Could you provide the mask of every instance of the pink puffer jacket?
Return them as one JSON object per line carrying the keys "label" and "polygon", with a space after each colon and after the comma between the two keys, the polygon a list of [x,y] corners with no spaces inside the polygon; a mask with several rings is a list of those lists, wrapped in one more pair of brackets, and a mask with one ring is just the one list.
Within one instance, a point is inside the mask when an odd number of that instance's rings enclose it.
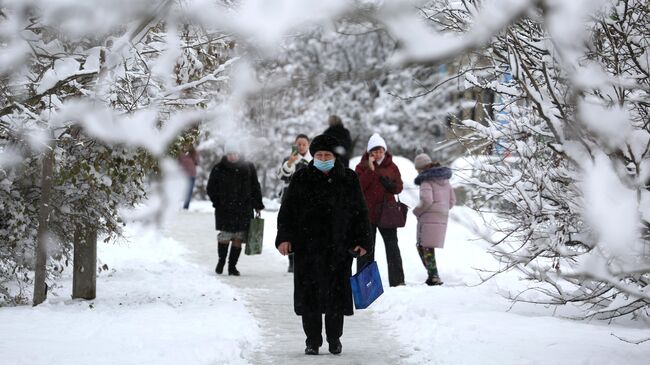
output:
{"label": "pink puffer jacket", "polygon": [[412,211],[418,217],[417,238],[419,244],[424,247],[435,248],[442,248],[444,247],[449,211],[454,205],[456,200],[454,191],[449,182],[448,178],[435,177],[427,176],[426,173],[435,169],[446,169],[450,171],[447,167],[429,169],[418,176],[415,183],[420,185],[420,198],[419,203]]}

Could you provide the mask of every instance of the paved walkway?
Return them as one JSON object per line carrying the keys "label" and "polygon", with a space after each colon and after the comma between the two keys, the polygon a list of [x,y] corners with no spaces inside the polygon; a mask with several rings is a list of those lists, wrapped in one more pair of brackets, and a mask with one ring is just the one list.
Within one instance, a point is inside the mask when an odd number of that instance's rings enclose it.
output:
{"label": "paved walkway", "polygon": [[[266,218],[264,254],[257,256],[246,256],[242,253],[238,267],[242,277],[215,276],[215,280],[221,280],[240,291],[251,314],[257,319],[262,331],[262,342],[252,353],[251,364],[400,364],[408,356],[400,350],[399,345],[389,334],[386,328],[372,317],[369,311],[356,311],[354,316],[345,318],[344,333],[341,339],[343,346],[343,353],[337,356],[330,354],[325,343],[319,356],[304,356],[304,334],[302,330],[300,318],[293,313],[293,295],[292,274],[286,273],[287,259],[279,255],[272,244],[275,237],[275,213],[268,213],[262,217]],[[216,245],[216,234],[213,215],[209,213],[181,212],[166,234],[183,243],[189,250],[189,259],[213,272],[217,260]]]}

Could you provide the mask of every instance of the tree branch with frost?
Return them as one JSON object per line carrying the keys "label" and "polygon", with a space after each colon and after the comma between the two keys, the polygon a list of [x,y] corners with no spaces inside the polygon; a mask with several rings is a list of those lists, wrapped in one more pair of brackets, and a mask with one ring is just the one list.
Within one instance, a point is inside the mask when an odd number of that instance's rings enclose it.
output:
{"label": "tree branch with frost", "polygon": [[[421,18],[414,13],[401,2],[386,3],[377,16],[378,20],[386,24],[387,29],[401,44],[400,51],[394,56],[394,62],[404,65],[416,64],[432,66],[448,60],[459,54],[466,53],[471,50],[480,49],[487,45],[494,36],[526,14],[534,2],[531,0],[503,0],[499,1],[487,1],[473,2],[463,1],[466,13],[471,14],[470,18],[474,22],[464,27],[462,36],[458,38],[437,31],[423,23]],[[437,45],[430,48],[421,46],[424,44]],[[452,5],[447,1],[448,6]]]}
{"label": "tree branch with frost", "polygon": [[186,90],[195,88],[209,82],[216,82],[225,81],[229,79],[228,77],[224,76],[217,76],[220,74],[224,73],[227,67],[238,60],[236,56],[235,58],[230,59],[223,64],[219,66],[219,68],[212,73],[201,78],[201,79],[181,85],[177,86],[166,91],[162,96],[163,99],[172,95]]}
{"label": "tree branch with frost", "polygon": [[27,105],[32,106],[37,103],[44,97],[54,94],[60,91],[63,87],[67,86],[70,82],[77,81],[84,78],[96,76],[99,72],[96,70],[92,70],[88,71],[80,71],[66,77],[65,79],[57,81],[54,85],[39,93],[21,101],[16,101],[2,109],[0,109],[0,117],[10,114],[22,105]]}
{"label": "tree branch with frost", "polygon": [[[536,101],[538,114],[556,119],[557,123],[547,124],[556,131],[561,129],[557,127],[566,128],[572,132],[565,141],[559,138],[550,145],[557,146],[565,146],[557,152],[564,154],[572,147],[570,143],[577,141],[585,147],[586,155],[594,158],[601,149],[611,149],[611,138],[607,135],[600,137],[591,130],[586,130],[583,126],[589,126],[585,118],[578,114],[569,114],[562,111],[575,109],[576,96],[580,98],[584,95],[592,94],[592,90],[584,88],[580,85],[568,85],[567,92],[568,98],[561,99],[555,92],[557,84],[564,85],[570,80],[557,74],[551,75],[546,62],[536,61],[524,46],[526,42],[512,45],[515,53],[522,52],[511,61],[516,75],[523,75],[518,78],[525,81],[521,85],[532,100]],[[635,268],[627,267],[608,277],[590,275],[566,269],[559,273],[561,279],[586,290],[584,293],[579,290],[559,294],[564,301],[587,302],[601,308],[606,308],[616,295],[633,295],[637,296],[646,293],[636,288],[647,287],[647,281],[640,279],[644,275],[643,266],[638,271],[638,264]],[[648,305],[644,300],[626,304],[619,309],[601,309],[595,312],[601,315],[614,316],[632,313]],[[630,156],[625,163],[634,163],[634,171],[639,175],[639,161],[635,160],[629,141],[615,148],[623,150],[609,155],[613,162],[626,155]],[[534,212],[538,207],[532,209],[532,204],[516,205],[520,211],[517,216],[521,219],[522,215],[534,217]],[[520,262],[522,257],[513,255],[509,252],[501,252],[498,257],[505,257],[515,263]],[[569,151],[579,171],[585,167],[579,155]],[[528,201],[527,197],[529,192],[519,188],[518,194],[524,202]],[[590,119],[601,117],[607,120],[612,120],[601,112]],[[541,279],[545,282],[552,282],[548,277],[542,276],[535,279]],[[489,139],[497,139],[484,131],[481,133]],[[623,94],[619,88],[617,100],[622,100]],[[543,77],[536,83],[534,72]],[[603,93],[595,93],[599,98],[608,97]],[[563,257],[567,257],[566,253],[562,251],[556,251]],[[619,177],[623,182],[629,179],[624,175]],[[530,258],[538,257],[538,254],[531,252]],[[538,266],[535,271],[545,270],[543,266]],[[642,150],[647,150],[645,141],[642,145]],[[543,88],[547,88],[548,94],[543,94]],[[563,62],[558,62],[554,65],[562,66]],[[517,147],[515,151],[522,153],[521,149]],[[623,167],[619,167],[619,171],[624,171]],[[619,55],[616,62],[621,62]],[[511,178],[504,175],[504,180]],[[640,115],[646,115],[642,110]],[[642,193],[637,189],[637,195]],[[530,128],[532,132],[537,128]],[[488,188],[484,184],[481,188]],[[548,197],[544,200],[553,200]],[[604,265],[607,270],[610,266]],[[576,253],[571,255],[576,258]],[[551,292],[545,291],[550,296]],[[512,29],[512,33],[518,32]]]}
{"label": "tree branch with frost", "polygon": [[638,345],[643,343],[646,342],[650,341],[650,337],[642,339],[636,340],[632,340],[621,337],[613,333],[610,333],[610,336],[611,335],[624,342],[625,342]]}

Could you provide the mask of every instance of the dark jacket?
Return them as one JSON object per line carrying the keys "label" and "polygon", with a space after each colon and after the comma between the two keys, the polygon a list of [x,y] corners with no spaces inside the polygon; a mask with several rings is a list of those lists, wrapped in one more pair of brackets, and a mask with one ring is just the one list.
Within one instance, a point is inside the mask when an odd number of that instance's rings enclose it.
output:
{"label": "dark jacket", "polygon": [[210,174],[207,187],[207,192],[215,210],[215,219],[216,229],[220,231],[233,232],[247,231],[253,214],[253,209],[265,209],[262,201],[261,190],[254,165],[242,159],[233,164],[224,156],[220,162],[214,166]]}
{"label": "dark jacket", "polygon": [[278,215],[276,247],[282,242],[289,241],[295,254],[294,281],[294,310],[297,315],[323,313],[353,315],[353,306],[350,282],[352,258],[348,250],[358,245],[368,250],[371,246],[371,236],[366,207],[357,176],[353,171],[347,169],[337,160],[334,167],[327,175],[315,168],[312,160],[308,167],[296,172],[293,177]]}
{"label": "dark jacket", "polygon": [[[383,202],[395,202],[394,194],[399,194],[403,189],[403,184],[398,167],[392,161],[392,155],[387,151],[381,165],[375,165],[375,171],[371,170],[368,165],[369,155],[366,151],[361,160],[354,170],[359,174],[359,178],[369,211],[370,222],[376,226],[379,219]],[[390,185],[390,189],[386,188]]]}
{"label": "dark jacket", "polygon": [[343,163],[344,167],[349,168],[349,160],[352,152],[351,150],[352,142],[349,130],[339,123],[338,125],[328,127],[322,134],[329,135],[335,137],[339,141],[340,145],[344,149],[343,153],[339,152],[339,160]]}

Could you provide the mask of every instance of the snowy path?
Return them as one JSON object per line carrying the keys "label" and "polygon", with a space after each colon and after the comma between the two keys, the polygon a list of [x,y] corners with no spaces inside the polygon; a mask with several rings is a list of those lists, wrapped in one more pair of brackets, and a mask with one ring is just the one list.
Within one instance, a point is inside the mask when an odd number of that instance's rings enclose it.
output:
{"label": "snowy path", "polygon": [[270,213],[266,220],[264,253],[258,256],[245,256],[243,253],[237,268],[242,272],[242,277],[216,276],[213,271],[217,260],[216,245],[216,235],[212,213],[190,212],[179,213],[178,217],[165,233],[189,249],[190,260],[198,264],[215,275],[215,280],[220,280],[240,291],[247,304],[249,310],[261,326],[262,342],[252,351],[251,363],[257,364],[400,364],[407,357],[407,353],[400,349],[399,343],[388,334],[388,330],[367,311],[356,311],[354,316],[345,318],[344,332],[342,337],[343,353],[339,356],[329,355],[326,342],[322,348],[318,357],[307,357],[303,354],[304,346],[304,335],[299,317],[294,314],[292,300],[293,287],[291,274],[286,273],[287,259],[279,255],[272,244],[275,234],[275,215]]}
{"label": "snowy path", "polygon": [[[272,244],[275,233],[275,212],[265,212],[267,241],[262,255],[241,258],[242,277],[216,276],[213,271],[216,260],[216,246],[210,202],[195,202],[191,212],[181,212],[166,229],[167,238],[149,227],[132,224],[126,228],[127,239],[98,245],[98,257],[111,268],[98,276],[98,297],[93,301],[70,300],[72,281],[69,269],[65,272],[47,302],[37,306],[0,307],[0,364],[18,365],[123,364],[206,364],[374,364],[535,365],[539,364],[574,365],[648,364],[650,341],[637,346],[622,341],[613,335],[632,340],[648,338],[647,322],[623,318],[612,323],[601,321],[576,321],[563,318],[576,310],[571,306],[556,308],[521,303],[514,306],[500,295],[505,290],[520,290],[526,286],[514,272],[477,287],[475,267],[490,268],[496,262],[462,225],[452,221],[448,231],[449,245],[437,254],[446,285],[439,287],[428,287],[422,283],[426,275],[412,244],[416,224],[412,219],[399,233],[407,285],[399,288],[385,288],[386,292],[371,308],[346,318],[342,356],[330,355],[324,347],[319,357],[303,356],[304,339],[299,318],[292,313],[292,275],[285,273],[287,260],[276,252]],[[386,278],[385,256],[379,248],[376,255],[382,277]],[[469,211],[458,208],[459,218]],[[473,221],[469,214],[463,219]]]}

